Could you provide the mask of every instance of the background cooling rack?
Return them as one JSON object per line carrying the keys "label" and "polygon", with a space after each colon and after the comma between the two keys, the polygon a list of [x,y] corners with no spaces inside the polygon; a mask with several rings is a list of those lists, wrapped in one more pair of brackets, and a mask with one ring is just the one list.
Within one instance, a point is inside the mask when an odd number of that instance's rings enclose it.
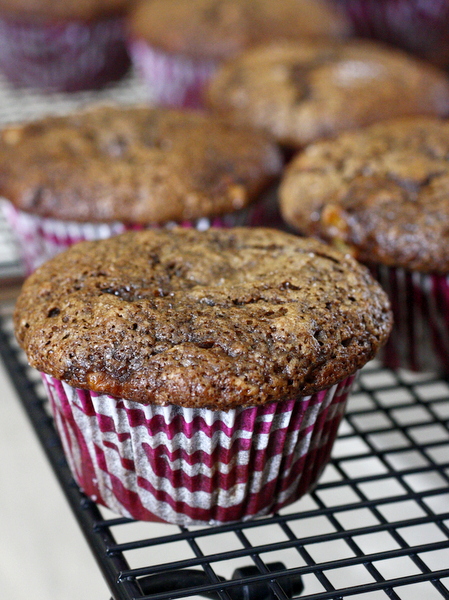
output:
{"label": "background cooling rack", "polygon": [[[340,430],[331,461],[314,492],[274,516],[250,522],[211,528],[182,528],[170,525],[136,522],[118,517],[83,496],[70,476],[37,373],[28,366],[13,337],[9,303],[8,308],[0,312],[0,356],[75,517],[115,600],[164,600],[182,598],[208,598],[224,600],[284,600],[295,597],[310,600],[341,599],[376,600],[435,600],[449,596],[449,383],[431,376],[383,370],[374,361],[363,370]],[[10,89],[0,78],[0,123],[20,121],[48,114],[62,114],[79,107],[109,101],[125,103],[146,101],[146,92],[133,73],[122,82],[101,92],[64,95]],[[0,298],[12,299],[20,284],[22,273],[14,241],[5,223],[0,220]]]}

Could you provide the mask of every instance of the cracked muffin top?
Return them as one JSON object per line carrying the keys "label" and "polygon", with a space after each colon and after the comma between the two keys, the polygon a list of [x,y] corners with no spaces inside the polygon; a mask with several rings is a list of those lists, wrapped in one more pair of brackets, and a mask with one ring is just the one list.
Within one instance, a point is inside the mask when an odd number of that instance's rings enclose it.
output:
{"label": "cracked muffin top", "polygon": [[21,210],[46,217],[83,222],[102,222],[119,221],[131,223],[158,224],[220,215],[242,209],[256,199],[281,171],[282,163],[279,148],[259,132],[234,126],[212,116],[193,112],[162,108],[103,106],[66,116],[48,117],[31,123],[7,126],[0,134],[0,194]]}
{"label": "cracked muffin top", "polygon": [[411,117],[377,124],[363,130],[342,134],[334,140],[318,142],[308,147],[291,162],[285,173],[280,190],[281,211],[285,220],[297,230],[333,242],[364,262],[381,264],[426,272],[449,273],[449,121],[430,117]]}
{"label": "cracked muffin top", "polygon": [[73,19],[90,20],[111,15],[125,13],[137,0],[23,0],[0,0],[0,12],[9,16],[36,20],[37,19]]}
{"label": "cracked muffin top", "polygon": [[349,35],[351,30],[348,20],[337,6],[326,0],[245,0],[148,0],[137,5],[130,15],[129,26],[132,36],[146,40],[151,45],[167,52],[185,55],[194,58],[204,58],[220,60],[236,55],[246,48],[278,39],[298,39],[314,37],[341,37]]}
{"label": "cracked muffin top", "polygon": [[208,104],[216,111],[226,115],[236,122],[251,124],[267,131],[284,145],[297,148],[321,138],[331,137],[339,132],[369,125],[385,119],[418,114],[444,116],[449,114],[449,79],[445,73],[402,52],[374,42],[357,40],[339,43],[321,42],[288,42],[255,48],[222,65],[212,80],[206,94]]}
{"label": "cracked muffin top", "polygon": [[15,333],[32,366],[74,386],[143,403],[169,404],[225,410],[237,406],[249,406],[307,395],[336,384],[365,364],[385,342],[392,324],[387,297],[363,265],[320,242],[265,228],[211,229],[205,232],[178,228],[171,231],[153,230],[126,233],[106,240],[79,243],[40,267],[25,283],[15,308]]}

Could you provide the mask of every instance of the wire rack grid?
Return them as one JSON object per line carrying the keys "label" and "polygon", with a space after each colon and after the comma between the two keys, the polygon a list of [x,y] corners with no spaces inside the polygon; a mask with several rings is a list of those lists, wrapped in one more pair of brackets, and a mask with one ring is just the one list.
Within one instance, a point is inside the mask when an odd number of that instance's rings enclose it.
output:
{"label": "wire rack grid", "polygon": [[137,522],[116,516],[85,497],[73,481],[55,431],[39,375],[26,364],[26,359],[14,340],[10,318],[3,318],[0,324],[0,348],[5,365],[115,600],[161,600],[204,597],[232,600],[286,599],[296,597],[312,600],[354,598],[407,600],[449,598],[449,383],[430,376],[388,371],[373,362],[363,370],[351,399],[335,445],[332,460],[315,490],[278,514],[253,521],[220,526],[187,528],[165,525],[161,536],[161,524]]}

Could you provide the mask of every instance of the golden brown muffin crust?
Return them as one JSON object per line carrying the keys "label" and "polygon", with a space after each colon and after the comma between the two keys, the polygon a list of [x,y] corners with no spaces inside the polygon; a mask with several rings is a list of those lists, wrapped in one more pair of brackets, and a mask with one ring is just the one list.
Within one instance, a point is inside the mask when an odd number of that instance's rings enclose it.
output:
{"label": "golden brown muffin crust", "polygon": [[170,232],[150,230],[126,233],[107,240],[77,244],[39,268],[25,283],[15,309],[15,332],[32,366],[72,385],[140,402],[226,409],[241,405],[256,405],[309,394],[331,386],[363,366],[386,340],[392,323],[387,298],[366,268],[324,244],[273,230],[251,228],[213,229],[203,232],[178,228]]}
{"label": "golden brown muffin crust", "polygon": [[389,118],[410,115],[423,114],[443,116],[449,114],[449,80],[446,73],[394,49],[372,42],[356,40],[337,44],[325,42],[284,43],[255,48],[224,64],[213,78],[207,94],[209,105],[217,111],[228,116],[236,122],[246,122],[269,132],[282,143],[294,147],[301,147],[320,138],[330,137],[341,131],[353,129]]}
{"label": "golden brown muffin crust", "polygon": [[173,53],[178,53],[192,57],[215,59],[219,60],[233,56],[245,49],[260,43],[270,42],[277,39],[298,39],[313,37],[342,37],[349,34],[350,28],[347,20],[337,6],[322,0],[148,0],[138,4],[130,16],[130,31],[132,36],[146,40],[152,46]]}
{"label": "golden brown muffin crust", "polygon": [[69,19],[91,20],[117,14],[123,14],[130,10],[137,0],[0,0],[0,12],[8,16],[33,20],[56,20],[60,19],[64,20]]}
{"label": "golden brown muffin crust", "polygon": [[334,140],[319,142],[308,147],[291,162],[284,176],[280,191],[281,209],[285,220],[303,233],[317,236],[344,246],[363,262],[378,263],[419,271],[449,273],[449,122],[438,118],[411,117],[377,124],[357,132],[342,134]]}
{"label": "golden brown muffin crust", "polygon": [[193,112],[143,107],[103,107],[62,117],[49,117],[29,124],[6,127],[0,135],[0,193],[21,210],[48,217],[85,222],[108,222],[118,220],[124,222],[151,224],[213,216],[241,209],[253,201],[281,170],[282,163],[278,147],[257,132],[232,126],[215,117]]}

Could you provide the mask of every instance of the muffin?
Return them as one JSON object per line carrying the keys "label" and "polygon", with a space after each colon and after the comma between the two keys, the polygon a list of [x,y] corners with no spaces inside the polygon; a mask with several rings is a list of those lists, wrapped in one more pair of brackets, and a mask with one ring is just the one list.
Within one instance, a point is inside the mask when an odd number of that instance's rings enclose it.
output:
{"label": "muffin", "polygon": [[178,228],[130,232],[105,240],[78,243],[43,265],[25,282],[14,313],[15,333],[31,365],[43,373],[55,420],[74,477],[85,493],[119,514],[144,520],[161,520],[183,525],[212,524],[248,519],[275,511],[312,489],[327,462],[355,372],[373,357],[386,338],[392,323],[387,297],[363,265],[317,241],[265,228],[210,229],[204,232]]}
{"label": "muffin", "polygon": [[449,81],[445,73],[402,52],[374,42],[357,40],[336,44],[321,42],[285,43],[259,47],[246,52],[222,66],[212,80],[207,93],[209,103],[212,108],[236,122],[245,122],[269,132],[282,144],[291,148],[300,148],[318,139],[331,137],[344,130],[354,129],[390,118],[420,114],[443,116],[449,113]]}
{"label": "muffin", "polygon": [[61,3],[50,0],[0,0],[0,70],[13,84],[41,88],[51,91],[73,91],[98,88],[123,76],[129,68],[130,62],[125,40],[124,15],[131,6],[133,0],[65,0]]}
{"label": "muffin", "polygon": [[369,266],[390,296],[395,322],[392,334],[385,348],[384,361],[388,367],[436,371],[447,375],[449,371],[449,203],[449,121],[433,117],[410,117],[377,124],[356,132],[347,132],[332,140],[318,142],[308,147],[293,160],[287,169],[280,187],[281,212],[286,221],[303,234],[316,236],[338,246]]}
{"label": "muffin", "polygon": [[322,0],[211,0],[147,0],[138,4],[129,16],[130,53],[134,63],[146,81],[152,100],[158,104],[199,108],[203,106],[203,87],[221,62],[256,44],[286,38],[295,40],[313,37],[344,37],[350,33],[349,22],[338,7]]}
{"label": "muffin", "polygon": [[205,228],[212,223],[216,226],[263,223],[265,211],[271,216],[273,195],[269,189],[274,178],[280,174],[282,162],[278,147],[258,132],[233,126],[215,117],[193,112],[132,106],[126,107],[103,106],[62,117],[49,117],[31,123],[7,126],[0,135],[0,195],[9,200],[4,205],[5,216],[16,234],[28,274],[48,258],[77,241],[102,238],[133,228],[170,226],[174,223]]}
{"label": "muffin", "polygon": [[445,68],[449,67],[449,3],[445,0],[338,0],[353,24],[356,35],[385,41],[402,48],[440,67]]}

